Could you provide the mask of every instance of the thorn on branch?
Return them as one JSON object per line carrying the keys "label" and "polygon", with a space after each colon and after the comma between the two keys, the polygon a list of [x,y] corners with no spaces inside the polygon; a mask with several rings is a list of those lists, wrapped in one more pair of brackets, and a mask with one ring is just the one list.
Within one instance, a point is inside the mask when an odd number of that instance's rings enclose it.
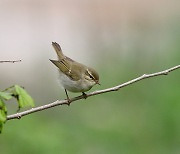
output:
{"label": "thorn on branch", "polygon": [[164,75],[168,75],[169,71],[164,71]]}
{"label": "thorn on branch", "polygon": [[148,75],[144,74],[143,73],[142,77],[146,77]]}
{"label": "thorn on branch", "polygon": [[112,91],[118,91],[119,89],[120,88],[116,88]]}

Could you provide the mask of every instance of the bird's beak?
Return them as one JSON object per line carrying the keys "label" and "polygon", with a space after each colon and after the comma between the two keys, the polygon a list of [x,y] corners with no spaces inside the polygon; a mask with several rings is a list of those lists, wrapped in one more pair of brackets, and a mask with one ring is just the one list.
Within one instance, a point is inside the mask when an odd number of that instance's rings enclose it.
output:
{"label": "bird's beak", "polygon": [[101,85],[98,80],[94,81],[97,83],[95,84]]}

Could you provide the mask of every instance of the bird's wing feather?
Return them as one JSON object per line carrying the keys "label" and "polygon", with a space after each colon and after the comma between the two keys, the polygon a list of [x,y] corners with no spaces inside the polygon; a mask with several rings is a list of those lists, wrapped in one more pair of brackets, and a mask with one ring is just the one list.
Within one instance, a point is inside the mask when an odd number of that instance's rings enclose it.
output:
{"label": "bird's wing feather", "polygon": [[68,77],[75,81],[78,81],[80,79],[80,75],[79,74],[75,69],[71,69],[71,63],[67,63],[66,60],[63,59],[59,61],[55,60],[49,60],[60,69],[60,71],[67,75]]}

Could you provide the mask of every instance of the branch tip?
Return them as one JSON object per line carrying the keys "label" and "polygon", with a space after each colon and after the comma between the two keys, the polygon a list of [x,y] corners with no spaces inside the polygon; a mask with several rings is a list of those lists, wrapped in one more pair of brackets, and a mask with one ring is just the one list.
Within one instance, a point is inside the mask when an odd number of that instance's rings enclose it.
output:
{"label": "branch tip", "polygon": [[21,60],[8,60],[0,61],[0,63],[12,63],[21,62],[23,60],[19,59]]}

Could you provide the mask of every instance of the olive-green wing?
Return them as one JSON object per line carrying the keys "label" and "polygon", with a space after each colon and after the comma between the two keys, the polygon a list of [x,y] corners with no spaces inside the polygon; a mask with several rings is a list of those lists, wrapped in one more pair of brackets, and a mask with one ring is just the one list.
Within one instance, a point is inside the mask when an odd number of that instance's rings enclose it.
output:
{"label": "olive-green wing", "polygon": [[67,60],[63,59],[59,61],[55,60],[49,60],[60,69],[60,71],[67,75],[68,77],[75,81],[79,80],[80,78],[80,73],[77,72],[76,69],[71,69],[72,65],[72,63],[71,62],[67,62],[65,61]]}

